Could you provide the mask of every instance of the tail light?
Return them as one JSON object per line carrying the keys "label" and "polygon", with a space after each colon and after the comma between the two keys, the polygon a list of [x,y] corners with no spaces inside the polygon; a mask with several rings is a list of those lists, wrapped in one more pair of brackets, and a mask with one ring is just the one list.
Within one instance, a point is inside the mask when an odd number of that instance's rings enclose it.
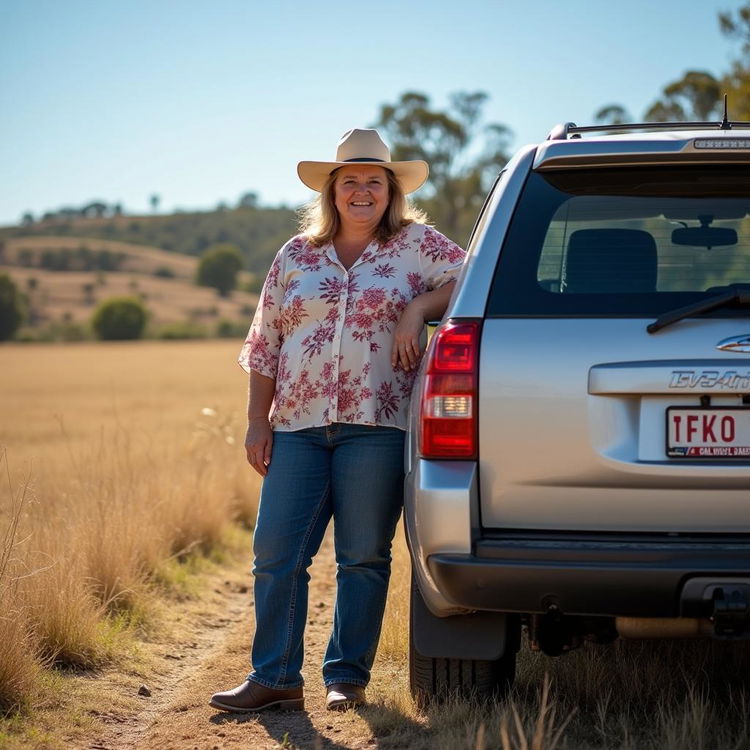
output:
{"label": "tail light", "polygon": [[477,376],[480,321],[449,322],[435,332],[428,355],[420,407],[420,431],[419,454],[426,458],[477,458]]}

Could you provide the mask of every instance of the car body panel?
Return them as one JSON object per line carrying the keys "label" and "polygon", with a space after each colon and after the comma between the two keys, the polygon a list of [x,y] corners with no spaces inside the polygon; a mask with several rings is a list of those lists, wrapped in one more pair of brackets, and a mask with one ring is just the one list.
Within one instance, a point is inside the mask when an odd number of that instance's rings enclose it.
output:
{"label": "car body panel", "polygon": [[[747,462],[687,462],[665,456],[665,408],[672,406],[698,406],[706,388],[699,380],[691,387],[685,373],[737,372],[750,374],[750,359],[716,350],[716,342],[746,327],[747,321],[724,319],[682,321],[652,337],[644,333],[648,319],[489,319],[484,322],[480,359],[479,470],[482,526],[496,528],[622,531],[750,531],[750,467]],[[743,390],[723,389],[713,394],[712,405],[742,406]],[[630,353],[641,358],[634,362],[622,361]]]}
{"label": "car body panel", "polygon": [[[697,130],[671,133],[646,133],[595,137],[567,140],[548,140],[538,146],[532,169],[537,170],[561,169],[582,166],[666,164],[692,162],[711,163],[750,162],[750,130],[734,130],[729,132]],[[745,148],[710,148],[712,141],[718,145],[729,140],[736,142],[747,140]]]}
{"label": "car body panel", "polygon": [[[416,500],[406,506],[404,516],[407,536],[413,558],[425,562],[433,554],[439,552],[470,553],[472,549],[473,530],[478,527],[478,507],[477,464],[471,461],[457,461],[437,462],[417,459],[406,477],[406,495]],[[426,605],[436,614],[446,616],[462,610],[449,602],[441,593],[426,565],[416,565],[414,571]]]}
{"label": "car body panel", "polygon": [[[750,336],[750,318],[723,309],[719,315],[691,316],[650,335],[645,328],[656,319],[639,314],[583,314],[571,316],[487,312],[495,273],[502,273],[504,244],[531,173],[598,167],[722,164],[750,163],[750,130],[699,130],[549,140],[520,150],[507,166],[485,205],[470,242],[466,262],[445,318],[481,321],[478,381],[478,461],[431,460],[418,456],[419,408],[423,378],[421,370],[412,395],[406,453],[405,523],[418,586],[430,611],[439,618],[480,609],[532,613],[565,601],[579,615],[679,616],[680,587],[690,577],[733,575],[750,580],[750,460],[671,458],[665,450],[668,407],[750,409],[750,355],[737,343]],[[596,596],[614,586],[623,590],[598,606]],[[610,543],[613,535],[634,535],[630,541]],[[729,338],[735,341],[735,350],[717,348]]]}
{"label": "car body panel", "polygon": [[514,208],[532,164],[535,151],[533,146],[519,152],[507,165],[503,178],[496,186],[476,226],[467,250],[467,255],[451,305],[450,314],[454,317],[483,317],[497,262],[497,252],[487,252],[487,248],[499,248],[512,218]]}

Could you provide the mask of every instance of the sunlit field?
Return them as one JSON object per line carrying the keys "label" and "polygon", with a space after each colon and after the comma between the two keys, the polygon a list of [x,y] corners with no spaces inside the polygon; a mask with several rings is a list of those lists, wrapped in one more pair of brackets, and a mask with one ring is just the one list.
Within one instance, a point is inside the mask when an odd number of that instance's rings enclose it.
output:
{"label": "sunlit field", "polygon": [[529,651],[525,637],[519,654],[516,683],[507,699],[484,705],[475,702],[454,700],[427,708],[423,716],[415,709],[408,692],[408,629],[410,572],[403,532],[399,528],[394,553],[394,570],[379,654],[373,679],[382,697],[381,712],[368,718],[376,730],[401,737],[402,745],[395,742],[387,747],[431,748],[494,748],[528,750],[603,748],[706,750],[721,748],[750,748],[750,649],[747,644],[706,641],[620,641],[608,646],[590,644],[556,659]]}
{"label": "sunlit field", "polygon": [[[258,484],[242,458],[246,380],[234,361],[237,341],[0,346],[0,711],[31,708],[48,695],[50,668],[93,670],[121,659],[125,634],[150,627],[154,598],[178,586],[179,562],[199,555],[219,555],[229,528],[236,522],[250,527],[255,517]],[[621,642],[607,647],[590,644],[556,660],[521,648],[516,685],[507,699],[488,704],[454,700],[419,711],[410,698],[408,684],[408,624],[410,569],[401,527],[395,543],[392,583],[366,719],[381,748],[534,748],[750,748],[750,660],[747,647],[709,642]]]}
{"label": "sunlit field", "polygon": [[0,644],[0,710],[28,704],[44,677],[42,667],[54,665],[87,669],[106,662],[116,654],[119,632],[139,623],[148,624],[148,600],[160,586],[169,586],[176,562],[195,552],[212,553],[233,521],[253,523],[258,487],[242,459],[245,377],[234,361],[238,347],[235,342],[208,341],[183,343],[135,343],[0,347],[0,468]]}
{"label": "sunlit field", "polygon": [[619,641],[608,646],[591,644],[555,659],[529,650],[525,636],[518,657],[516,684],[507,699],[483,705],[462,699],[431,706],[421,715],[410,698],[408,684],[408,639],[410,567],[403,529],[399,527],[394,548],[394,563],[386,615],[373,681],[381,697],[380,710],[367,718],[376,731],[395,737],[390,747],[454,750],[452,748],[519,750],[588,749],[601,748],[671,750],[750,748],[750,644],[704,641]]}

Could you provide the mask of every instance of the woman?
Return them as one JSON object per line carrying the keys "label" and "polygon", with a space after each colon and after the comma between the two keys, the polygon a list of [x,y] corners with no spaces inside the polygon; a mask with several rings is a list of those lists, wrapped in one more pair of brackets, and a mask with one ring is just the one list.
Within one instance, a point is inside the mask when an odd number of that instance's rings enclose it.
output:
{"label": "woman", "polygon": [[419,188],[428,176],[425,161],[391,162],[389,150],[375,130],[352,130],[341,137],[335,162],[300,162],[297,173],[307,186],[322,193],[303,216],[303,233],[286,243],[273,261],[239,362],[250,375],[246,449],[248,462],[264,478],[254,539],[256,629],[252,652],[253,671],[239,688],[213,695],[210,705],[230,712],[253,712],[270,708],[303,709],[303,639],[307,608],[308,568],[332,516],[337,567],[337,592],[333,629],[322,666],[329,710],[362,704],[379,637],[389,579],[391,543],[402,505],[403,445],[409,396],[421,353],[420,338],[426,320],[440,318],[446,309],[464,251],[423,222],[423,215],[408,205],[404,195]]}

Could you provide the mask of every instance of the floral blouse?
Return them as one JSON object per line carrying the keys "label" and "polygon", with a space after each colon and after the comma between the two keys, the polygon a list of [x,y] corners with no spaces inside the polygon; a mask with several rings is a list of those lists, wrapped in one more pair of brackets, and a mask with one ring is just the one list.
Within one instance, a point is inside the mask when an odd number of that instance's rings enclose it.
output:
{"label": "floral blouse", "polygon": [[341,422],[406,428],[408,405],[415,374],[391,365],[393,333],[403,308],[415,297],[454,280],[463,261],[465,251],[436,230],[423,224],[411,223],[386,244],[371,243],[348,271],[342,266],[331,243],[315,248],[301,234],[287,242],[276,255],[264,285],[252,324],[238,360],[244,371],[255,371],[276,381],[270,421],[274,430],[289,431]]}

